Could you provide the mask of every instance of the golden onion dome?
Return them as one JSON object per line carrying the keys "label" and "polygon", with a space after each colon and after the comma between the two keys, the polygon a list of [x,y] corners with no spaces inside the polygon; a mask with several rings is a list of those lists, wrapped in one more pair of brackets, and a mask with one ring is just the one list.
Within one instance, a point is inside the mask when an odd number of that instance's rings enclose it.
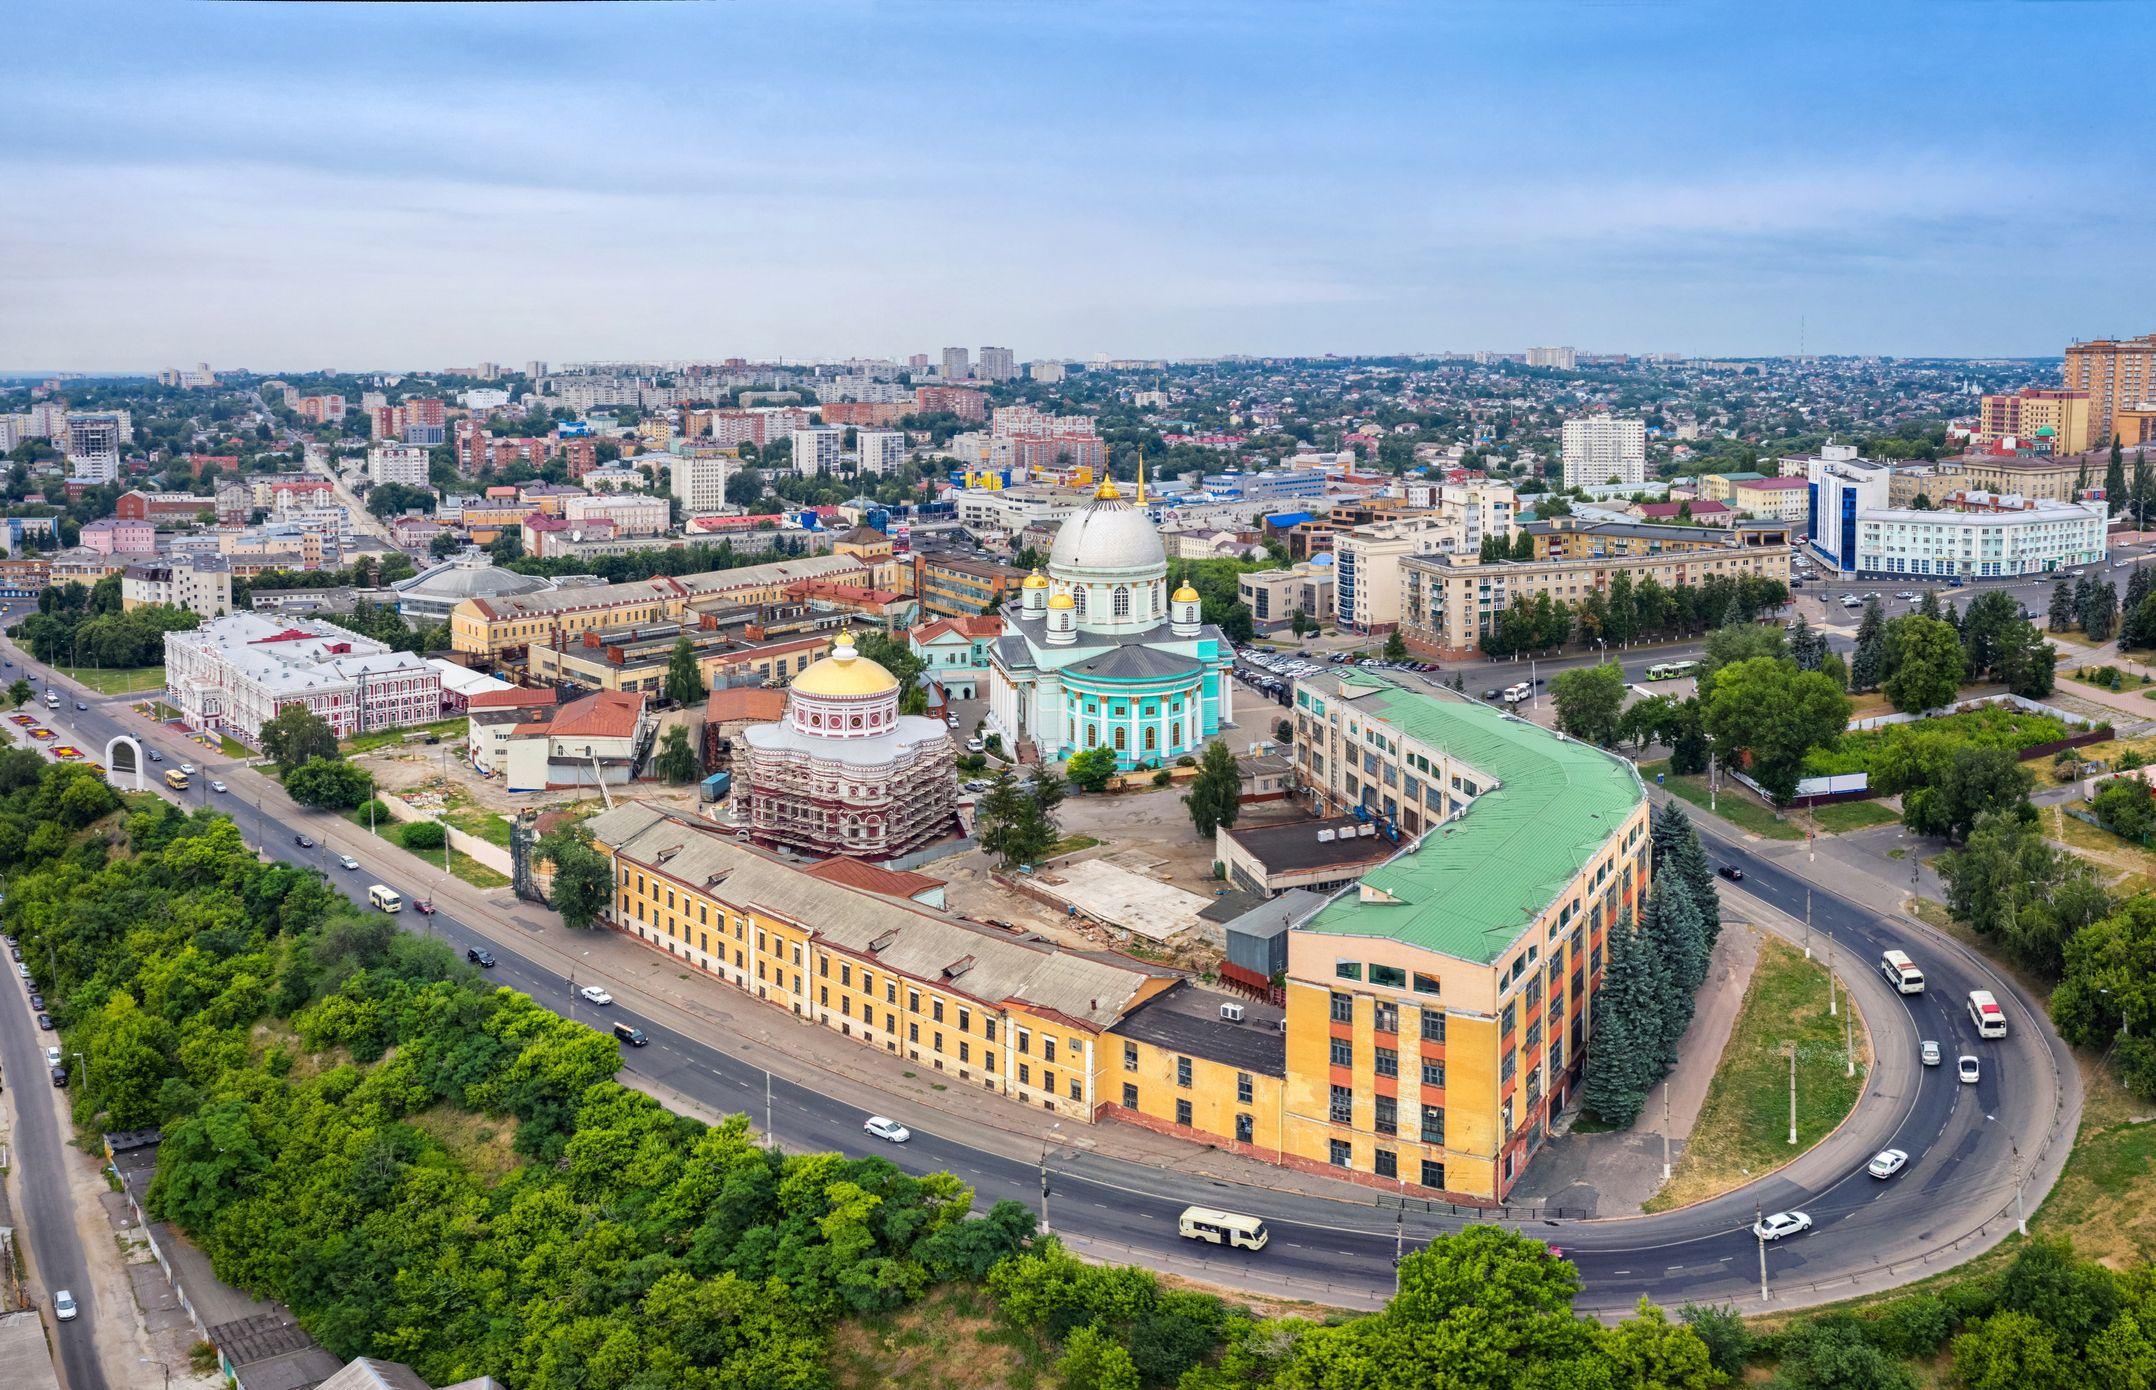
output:
{"label": "golden onion dome", "polygon": [[1201,595],[1187,582],[1174,592],[1171,601],[1177,603],[1196,603],[1201,601]]}
{"label": "golden onion dome", "polygon": [[1075,609],[1075,602],[1071,595],[1067,593],[1058,593],[1050,597],[1047,606],[1052,609]]}
{"label": "golden onion dome", "polygon": [[792,682],[792,689],[807,694],[821,696],[857,697],[891,693],[900,683],[888,670],[876,662],[860,656],[850,632],[842,630],[835,639],[830,653],[801,672]]}
{"label": "golden onion dome", "polygon": [[1121,495],[1113,479],[1105,474],[1095,492],[1096,500],[1119,500]]}
{"label": "golden onion dome", "polygon": [[1024,579],[1023,584],[1024,589],[1039,589],[1048,587],[1049,581],[1037,568]]}

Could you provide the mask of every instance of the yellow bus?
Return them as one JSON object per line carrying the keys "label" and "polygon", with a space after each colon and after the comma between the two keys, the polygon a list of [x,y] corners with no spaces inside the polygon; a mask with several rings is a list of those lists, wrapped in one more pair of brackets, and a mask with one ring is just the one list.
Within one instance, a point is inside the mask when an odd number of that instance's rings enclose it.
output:
{"label": "yellow bus", "polygon": [[167,770],[164,774],[164,780],[167,786],[176,791],[183,791],[189,788],[190,780],[187,774],[175,768]]}
{"label": "yellow bus", "polygon": [[369,887],[369,902],[376,908],[386,913],[396,913],[402,910],[402,897],[386,885],[376,884]]}

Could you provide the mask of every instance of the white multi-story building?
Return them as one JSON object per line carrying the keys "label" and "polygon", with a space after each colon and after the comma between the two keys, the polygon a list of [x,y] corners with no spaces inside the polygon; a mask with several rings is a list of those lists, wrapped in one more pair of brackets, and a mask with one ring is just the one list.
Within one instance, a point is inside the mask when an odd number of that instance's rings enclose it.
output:
{"label": "white multi-story building", "polygon": [[971,375],[968,350],[963,347],[947,347],[942,350],[941,359],[941,377],[952,380],[968,379]]}
{"label": "white multi-story building", "polygon": [[1857,517],[1855,571],[1861,575],[1967,578],[1988,578],[2043,574],[2105,560],[2107,544],[2106,518],[2103,508],[1974,492],[1960,499],[1964,511],[1885,508],[1860,511]]}
{"label": "white multi-story building", "polygon": [[1478,551],[1485,535],[1509,541],[1517,513],[1516,491],[1510,484],[1492,481],[1441,484],[1434,499],[1441,514],[1461,528],[1458,543],[1466,549]]}
{"label": "white multi-story building", "polygon": [[612,522],[617,536],[657,536],[668,530],[670,525],[670,509],[666,499],[642,494],[569,496],[563,503],[565,521],[580,524],[603,520]]}
{"label": "white multi-story building", "polygon": [[1440,514],[1369,523],[1337,534],[1333,540],[1335,620],[1340,629],[1366,633],[1389,632],[1400,625],[1403,613],[1404,575],[1400,562],[1408,556],[1450,553],[1460,549],[1465,521]]}
{"label": "white multi-story building", "polygon": [[842,449],[844,430],[834,425],[796,427],[792,433],[792,454],[794,471],[803,476],[818,474],[835,474],[838,470]]}
{"label": "white multi-story building", "polygon": [[1606,412],[1565,421],[1562,432],[1563,481],[1566,487],[1609,484],[1637,486],[1647,479],[1643,420],[1617,418]]}
{"label": "white multi-story building", "polygon": [[856,435],[859,470],[863,475],[878,476],[889,476],[902,472],[906,457],[906,438],[903,431],[859,430]]}
{"label": "white multi-story building", "polygon": [[1066,370],[1063,363],[1055,361],[1036,361],[1028,364],[1028,376],[1033,380],[1045,383],[1057,383],[1064,380]]}
{"label": "white multi-story building", "polygon": [[1853,449],[1844,456],[1811,458],[1807,460],[1808,482],[1806,530],[1812,549],[1840,571],[1854,570],[1859,549],[1858,534],[1862,515],[1887,510],[1890,499],[1892,470],[1888,464],[1856,458]]}
{"label": "white multi-story building", "polygon": [[423,657],[393,650],[384,644],[319,620],[242,612],[208,622],[196,630],[165,634],[167,695],[186,721],[199,730],[227,733],[259,749],[262,726],[288,706],[301,705],[325,720],[338,737],[431,722],[442,715],[441,672]]}
{"label": "white multi-story building", "polygon": [[129,611],[147,605],[165,605],[185,609],[207,618],[218,618],[233,611],[232,578],[228,562],[218,555],[176,555],[168,560],[130,564],[121,572],[121,611]]}
{"label": "white multi-story building", "polygon": [[482,417],[490,412],[506,408],[511,400],[507,390],[495,388],[474,388],[463,393],[463,403],[473,415]]}
{"label": "white multi-story building", "polygon": [[377,486],[391,484],[424,487],[429,483],[430,452],[426,447],[407,444],[380,444],[370,448],[368,454],[368,473],[370,481]]}
{"label": "white multi-story building", "polygon": [[1018,373],[1014,351],[1006,347],[984,346],[980,349],[977,375],[980,379],[990,381],[1004,381],[1016,379]]}
{"label": "white multi-story building", "polygon": [[1531,347],[1526,350],[1526,366],[1539,367],[1572,370],[1576,367],[1576,349],[1568,346]]}
{"label": "white multi-story building", "polygon": [[127,430],[117,413],[70,414],[65,417],[65,453],[70,466],[70,478],[99,484],[117,481],[119,466],[119,451]]}
{"label": "white multi-story building", "polygon": [[679,500],[686,515],[716,511],[725,505],[726,482],[738,461],[724,457],[684,457],[673,458],[670,473],[670,488],[672,496]]}

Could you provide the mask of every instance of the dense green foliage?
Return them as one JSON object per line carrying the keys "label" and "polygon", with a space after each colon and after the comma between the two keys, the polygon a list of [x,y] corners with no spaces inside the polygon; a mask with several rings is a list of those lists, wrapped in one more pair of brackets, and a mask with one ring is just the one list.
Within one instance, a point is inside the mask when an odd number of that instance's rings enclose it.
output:
{"label": "dense green foliage", "polygon": [[1199,837],[1210,840],[1220,827],[1232,828],[1240,815],[1241,778],[1234,756],[1223,741],[1217,739],[1207,744],[1199,764],[1199,772],[1183,798]]}
{"label": "dense green foliage", "polygon": [[590,831],[581,823],[563,826],[540,839],[534,847],[537,858],[552,863],[550,902],[569,927],[584,929],[595,925],[610,900],[613,885],[611,862],[594,846]]}
{"label": "dense green foliage", "polygon": [[25,617],[15,632],[16,639],[39,660],[48,664],[124,668],[164,664],[164,636],[167,632],[193,630],[201,625],[201,614],[168,605],[147,605],[121,612],[120,577],[114,573],[87,588],[76,581],[50,587],[40,594],[38,612]]}
{"label": "dense green foliage", "polygon": [[1041,767],[1023,784],[1008,766],[997,775],[976,806],[975,836],[983,852],[999,859],[1006,869],[1038,861],[1060,838],[1055,814],[1066,792],[1063,777]]}
{"label": "dense green foliage", "polygon": [[1627,688],[1621,666],[1602,664],[1563,671],[1551,680],[1551,692],[1556,704],[1558,728],[1571,736],[1603,746],[1614,744],[1622,728],[1623,704]]}
{"label": "dense green foliage", "polygon": [[1572,639],[1589,646],[1599,640],[1614,648],[1648,638],[1696,635],[1734,624],[1747,624],[1787,603],[1788,591],[1780,582],[1756,576],[1710,576],[1698,585],[1665,586],[1651,577],[1635,583],[1629,573],[1619,573],[1605,594],[1598,591],[1574,606],[1539,593],[1534,599],[1516,598],[1479,642],[1483,655],[1498,659],[1557,649]]}
{"label": "dense green foliage", "polygon": [[1841,737],[1851,710],[1851,701],[1828,676],[1818,671],[1803,671],[1790,659],[1758,656],[1736,662],[1715,672],[1711,696],[1705,700],[1705,729],[1725,767],[1744,767],[1776,804],[1786,806],[1795,793],[1807,757],[1814,749],[1833,746]]}
{"label": "dense green foliage", "polygon": [[1962,746],[2003,749],[2012,752],[2064,740],[2077,731],[2055,716],[2028,712],[2009,705],[1990,705],[1954,714],[1844,734],[1833,748],[1816,750],[1804,759],[1804,775],[1819,776],[1868,772],[1877,776],[1907,754],[1909,741],[1934,737]]}

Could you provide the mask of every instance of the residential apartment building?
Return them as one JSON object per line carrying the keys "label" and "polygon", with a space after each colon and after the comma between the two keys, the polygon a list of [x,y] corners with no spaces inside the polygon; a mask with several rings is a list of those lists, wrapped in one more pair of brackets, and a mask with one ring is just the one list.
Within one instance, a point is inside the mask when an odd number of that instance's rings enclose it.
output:
{"label": "residential apartment building", "polygon": [[839,471],[844,431],[835,425],[798,426],[791,433],[793,468],[800,475],[835,474]]}
{"label": "residential apartment building", "polygon": [[1397,1183],[1503,1201],[1579,1083],[1609,932],[1628,929],[1649,884],[1648,798],[1630,763],[1469,698],[1359,672],[1298,681],[1294,701],[1296,775],[1325,813],[1360,811],[1401,844],[1401,852],[1288,933],[1285,1147],[1293,1155],[1389,1188]]}
{"label": "residential apartment building", "polygon": [[430,451],[422,446],[410,444],[378,444],[368,450],[368,477],[375,486],[394,484],[425,488],[429,482]]}
{"label": "residential apartment building", "polygon": [[1007,381],[1016,379],[1018,375],[1017,363],[1013,350],[1006,347],[983,346],[979,352],[977,376],[985,381]]}
{"label": "residential apartment building", "polygon": [[2072,344],[2065,350],[2061,384],[2067,391],[2086,393],[2089,403],[2090,445],[2106,446],[2117,431],[2119,412],[2156,404],[2156,333],[2125,340],[2100,339]]}
{"label": "residential apartment building", "polygon": [[994,612],[1025,578],[1025,572],[1014,567],[918,551],[914,557],[913,592],[926,616],[969,617]]}
{"label": "residential apartment building", "polygon": [[1516,491],[1510,484],[1485,479],[1460,483],[1444,483],[1436,489],[1432,502],[1439,514],[1459,528],[1458,544],[1464,548],[1479,550],[1485,535],[1509,542],[1517,519],[1518,503]]}
{"label": "residential apartment building", "polygon": [[2067,503],[2076,501],[2083,488],[2102,489],[2108,471],[2108,449],[2076,454],[2001,455],[1972,452],[1945,462],[1956,470],[1952,487],[1936,487],[1927,494],[1935,502],[1954,489],[2018,495],[2029,498]]}
{"label": "residential apartment building", "polygon": [[1935,509],[1869,509],[1858,513],[1855,575],[1979,578],[2046,574],[2104,560],[2107,552],[2107,511],[2101,503],[2090,506],[1979,493],[1953,495]]}
{"label": "residential apartment building", "polygon": [[632,537],[661,535],[670,528],[671,511],[667,499],[640,494],[617,494],[606,496],[570,496],[563,500],[562,518],[575,526],[590,526],[601,522],[611,524],[616,535]]}
{"label": "residential apartment building", "polygon": [[1739,515],[1750,518],[1777,521],[1798,525],[1806,521],[1809,512],[1810,492],[1808,479],[1784,477],[1762,478],[1741,481],[1732,489],[1729,503]]}
{"label": "residential apartment building", "polygon": [[1972,442],[1991,446],[2008,439],[2039,442],[2052,455],[2083,453],[2093,447],[2090,398],[2086,390],[2029,388],[2013,393],[1982,396]]}
{"label": "residential apartment building", "polygon": [[146,520],[104,517],[80,527],[78,544],[105,555],[146,556],[156,553],[156,529],[154,524]]}
{"label": "residential apartment building", "polygon": [[233,611],[232,569],[222,557],[208,556],[175,556],[168,560],[130,564],[121,573],[121,603],[123,612],[148,605],[164,605],[186,609],[209,620]]}
{"label": "residential apartment building", "polygon": [[120,452],[128,431],[120,415],[113,413],[69,413],[65,418],[63,451],[68,462],[70,479],[92,484],[110,483],[118,478]]}
{"label": "residential apartment building", "polygon": [[1643,483],[1647,477],[1643,420],[1621,419],[1606,413],[1566,420],[1562,428],[1563,482],[1568,487],[1616,484],[1631,487]]}
{"label": "residential apartment building", "polygon": [[1452,660],[1474,654],[1515,599],[1532,600],[1544,592],[1557,601],[1576,606],[1597,591],[1605,593],[1618,574],[1628,574],[1635,583],[1650,577],[1666,587],[1701,583],[1713,576],[1732,578],[1753,575],[1787,583],[1790,571],[1790,528],[1783,523],[1747,522],[1728,528],[1673,527],[1607,522],[1574,524],[1534,523],[1523,529],[1535,537],[1536,559],[1482,562],[1476,552],[1412,556],[1399,561],[1405,577],[1400,630],[1411,646]]}
{"label": "residential apartment building", "polygon": [[1576,349],[1566,346],[1530,347],[1525,353],[1525,364],[1530,367],[1554,368],[1568,371],[1575,369],[1577,357]]}
{"label": "residential apartment building", "polygon": [[856,432],[856,446],[859,472],[864,475],[878,477],[898,475],[904,471],[906,460],[906,437],[902,431],[863,429]]}
{"label": "residential apartment building", "polygon": [[915,411],[921,414],[949,413],[966,420],[985,421],[988,417],[987,396],[982,392],[968,388],[949,386],[917,386],[915,390]]}
{"label": "residential apartment building", "polygon": [[301,705],[325,720],[338,737],[430,722],[441,716],[442,686],[440,670],[427,660],[319,620],[243,612],[206,622],[197,630],[165,634],[167,696],[187,723],[206,732],[228,734],[259,749],[262,725],[288,706]]}
{"label": "residential apartment building", "polygon": [[670,459],[670,494],[680,502],[685,515],[716,511],[726,505],[725,489],[727,480],[740,465],[737,459],[722,456],[706,457],[676,457]]}
{"label": "residential apartment building", "polygon": [[962,347],[946,347],[941,352],[940,375],[947,380],[962,380],[971,377],[972,371],[969,362],[969,351]]}
{"label": "residential apartment building", "polygon": [[1322,625],[1337,611],[1334,595],[1334,564],[1330,556],[1286,568],[1242,573],[1237,579],[1239,601],[1251,612],[1254,630],[1269,634],[1291,626],[1294,613],[1300,610],[1316,625]]}
{"label": "residential apartment building", "polygon": [[127,520],[147,520],[171,525],[195,522],[205,510],[214,512],[214,499],[187,493],[154,493],[136,490],[121,493],[115,504],[114,516]]}
{"label": "residential apartment building", "polygon": [[1338,533],[1333,540],[1334,596],[1333,620],[1341,630],[1366,633],[1390,633],[1402,620],[1401,562],[1411,556],[1453,552],[1460,548],[1461,528],[1443,516],[1433,514],[1373,523]]}
{"label": "residential apartment building", "polygon": [[1762,480],[1764,475],[1756,471],[1742,470],[1730,470],[1699,475],[1698,482],[1699,494],[1702,499],[1720,502],[1727,504],[1731,502],[1736,488],[1746,483]]}

